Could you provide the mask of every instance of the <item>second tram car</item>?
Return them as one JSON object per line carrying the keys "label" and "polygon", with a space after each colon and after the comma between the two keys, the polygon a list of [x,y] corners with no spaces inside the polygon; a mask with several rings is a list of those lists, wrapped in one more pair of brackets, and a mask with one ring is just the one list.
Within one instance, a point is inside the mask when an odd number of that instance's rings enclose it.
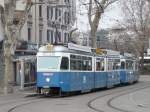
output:
{"label": "second tram car", "polygon": [[37,89],[39,93],[44,94],[58,93],[60,94],[63,92],[73,92],[77,91],[82,92],[87,92],[97,88],[102,88],[106,87],[109,88],[122,83],[132,83],[138,81],[139,76],[137,71],[136,64],[137,62],[133,57],[129,56],[121,56],[119,52],[108,50],[104,53],[100,53],[92,52],[91,48],[90,47],[80,46],[75,44],[69,43],[68,46],[56,45],[54,46],[50,45],[44,46],[40,48],[38,53],[37,54]]}
{"label": "second tram car", "polygon": [[121,56],[120,61],[121,64],[120,69],[120,79],[121,83],[132,83],[138,81],[139,77],[138,70],[138,60],[136,60],[132,54],[126,53],[125,52],[124,56]]}

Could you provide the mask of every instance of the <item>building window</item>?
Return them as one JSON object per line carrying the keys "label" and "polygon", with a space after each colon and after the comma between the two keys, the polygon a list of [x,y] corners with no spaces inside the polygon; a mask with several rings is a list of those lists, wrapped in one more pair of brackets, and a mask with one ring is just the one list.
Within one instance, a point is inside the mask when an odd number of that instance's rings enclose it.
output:
{"label": "building window", "polygon": [[47,7],[47,19],[49,19],[50,15],[50,10],[49,12],[50,9],[48,5]]}
{"label": "building window", "polygon": [[28,28],[28,41],[31,41],[31,28]]}
{"label": "building window", "polygon": [[47,42],[50,42],[50,30],[47,30]]}
{"label": "building window", "polygon": [[68,42],[68,38],[69,34],[65,33],[64,34],[64,43],[67,43]]}
{"label": "building window", "polygon": [[61,23],[61,10],[59,10],[59,20]]}
{"label": "building window", "polygon": [[52,20],[53,17],[53,8],[50,8],[50,14]]}
{"label": "building window", "polygon": [[64,17],[64,22],[65,24],[69,24],[70,22],[69,18],[70,20],[69,13],[70,12],[65,12]]}
{"label": "building window", "polygon": [[39,17],[42,17],[42,5],[39,5]]}
{"label": "building window", "polygon": [[53,8],[52,8],[48,6],[47,7],[47,19],[52,19],[53,17]]}
{"label": "building window", "polygon": [[[61,16],[62,14],[61,9],[55,8],[55,20],[61,22]],[[53,15],[53,13],[52,11],[54,10],[51,11]],[[54,16],[52,15],[51,15],[52,17]],[[51,19],[52,19],[52,18],[51,17]]]}
{"label": "building window", "polygon": [[68,11],[67,18],[67,24],[70,24],[70,13]]}
{"label": "building window", "polygon": [[58,9],[56,7],[55,12],[55,20],[57,20],[58,16]]}
{"label": "building window", "polygon": [[70,38],[70,34],[68,34],[67,41],[67,43]]}
{"label": "building window", "polygon": [[42,43],[42,30],[39,30],[39,42]]}
{"label": "building window", "polygon": [[64,15],[64,22],[66,25],[67,17],[67,12],[65,12]]}
{"label": "building window", "polygon": [[61,32],[57,32],[57,38],[58,42],[61,42]]}
{"label": "building window", "polygon": [[64,0],[65,3],[69,3],[71,1],[67,0]]}
{"label": "building window", "polygon": [[66,33],[64,33],[64,43],[66,43]]}
{"label": "building window", "polygon": [[51,42],[49,43],[53,44],[53,31],[49,30],[47,30],[47,42]]}
{"label": "building window", "polygon": [[53,31],[51,31],[51,44],[53,44]]}

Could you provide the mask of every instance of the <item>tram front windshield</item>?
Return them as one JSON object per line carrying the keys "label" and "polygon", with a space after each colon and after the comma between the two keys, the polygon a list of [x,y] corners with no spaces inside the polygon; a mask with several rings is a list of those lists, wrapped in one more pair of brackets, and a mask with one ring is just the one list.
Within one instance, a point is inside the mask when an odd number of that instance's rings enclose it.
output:
{"label": "tram front windshield", "polygon": [[38,57],[37,62],[37,69],[50,69],[48,70],[54,69],[58,69],[59,67],[59,63],[60,57],[52,56],[50,57]]}

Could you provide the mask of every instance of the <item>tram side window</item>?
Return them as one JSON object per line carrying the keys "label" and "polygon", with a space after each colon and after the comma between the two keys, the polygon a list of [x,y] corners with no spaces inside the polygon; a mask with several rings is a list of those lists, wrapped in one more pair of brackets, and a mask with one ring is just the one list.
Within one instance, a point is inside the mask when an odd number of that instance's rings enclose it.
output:
{"label": "tram side window", "polygon": [[127,61],[126,64],[126,69],[131,70],[133,69],[133,62],[131,61]]}
{"label": "tram side window", "polygon": [[130,63],[126,62],[126,69],[129,69],[129,64]]}
{"label": "tram side window", "polygon": [[70,63],[70,69],[72,70],[76,70],[76,60],[72,60],[71,58]]}
{"label": "tram side window", "polygon": [[81,60],[77,60],[76,63],[76,70],[82,70],[82,65]]}
{"label": "tram side window", "polygon": [[134,69],[138,70],[138,66],[139,66],[137,62],[136,62],[135,66],[137,67]]}
{"label": "tram side window", "polygon": [[84,59],[82,62],[82,70],[86,70],[87,68],[87,63]]}
{"label": "tram side window", "polygon": [[87,71],[91,71],[92,69],[92,58],[91,57],[87,57],[83,56],[82,59],[82,70]]}
{"label": "tram side window", "polygon": [[100,65],[101,67],[100,63],[101,62],[96,62],[96,71],[100,71]]}
{"label": "tram side window", "polygon": [[130,60],[129,65],[129,69],[132,70],[133,70],[134,65],[132,60],[131,62]]}
{"label": "tram side window", "polygon": [[70,69],[73,70],[78,70],[91,71],[92,69],[92,58],[91,57],[81,56],[75,55],[71,55],[70,58]]}
{"label": "tram side window", "polygon": [[68,70],[69,68],[69,61],[68,57],[62,57],[60,69],[63,70]]}
{"label": "tram side window", "polygon": [[97,60],[96,65],[96,71],[104,71],[104,60]]}
{"label": "tram side window", "polygon": [[70,69],[73,70],[81,70],[82,67],[81,56],[75,55],[71,55],[70,58]]}
{"label": "tram side window", "polygon": [[120,60],[116,59],[113,61],[113,70],[121,69],[120,68]]}
{"label": "tram side window", "polygon": [[125,69],[125,62],[122,61],[121,64],[121,69]]}
{"label": "tram side window", "polygon": [[88,70],[91,71],[92,69],[92,60],[91,58],[88,62]]}
{"label": "tram side window", "polygon": [[110,58],[108,61],[108,70],[113,70],[113,62]]}

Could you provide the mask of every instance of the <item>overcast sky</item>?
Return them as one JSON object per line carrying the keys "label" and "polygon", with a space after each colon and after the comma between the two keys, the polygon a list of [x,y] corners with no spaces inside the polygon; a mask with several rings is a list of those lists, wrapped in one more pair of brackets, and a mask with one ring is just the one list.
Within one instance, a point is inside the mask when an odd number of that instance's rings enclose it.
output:
{"label": "overcast sky", "polygon": [[0,0],[0,5],[4,6],[4,0]]}
{"label": "overcast sky", "polygon": [[[110,28],[116,26],[118,24],[117,20],[121,21],[122,19],[122,15],[123,17],[121,10],[121,9],[118,4],[119,3],[115,3],[113,4],[106,9],[104,15],[103,13],[102,18],[100,22],[99,28],[101,29]],[[86,14],[84,13],[84,16],[83,13],[81,12],[84,12],[83,10],[85,10],[81,7],[81,3],[79,6],[79,1],[77,0],[77,27],[78,27],[80,31],[84,31],[84,32],[88,30],[89,30],[89,25],[88,21],[87,12]],[[79,14],[81,13],[82,13],[83,14]]]}

